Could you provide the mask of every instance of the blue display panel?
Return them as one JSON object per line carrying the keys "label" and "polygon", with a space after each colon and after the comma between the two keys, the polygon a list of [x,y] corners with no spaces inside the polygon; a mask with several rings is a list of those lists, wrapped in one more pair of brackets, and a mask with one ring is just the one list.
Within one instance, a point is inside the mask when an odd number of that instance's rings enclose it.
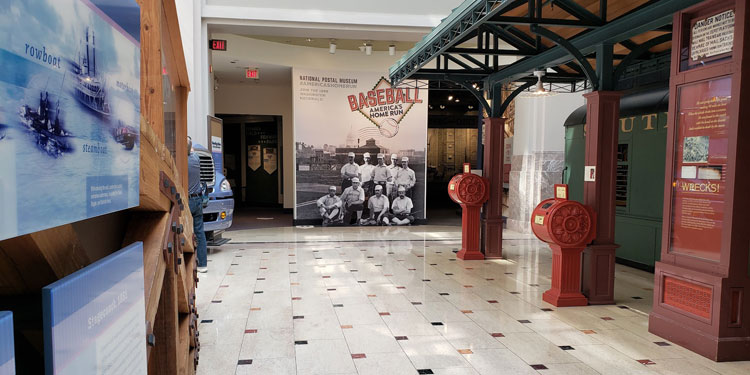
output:
{"label": "blue display panel", "polygon": [[0,311],[0,375],[15,375],[14,337],[13,332],[13,316],[11,312],[5,311]]}
{"label": "blue display panel", "polygon": [[118,375],[147,374],[147,366],[143,258],[143,246],[141,242],[137,242],[42,289],[43,299],[45,358],[46,374],[68,374],[72,375],[89,374],[107,374]]}
{"label": "blue display panel", "polygon": [[139,9],[134,0],[0,0],[0,91],[0,240],[49,228],[139,205],[140,83]]}

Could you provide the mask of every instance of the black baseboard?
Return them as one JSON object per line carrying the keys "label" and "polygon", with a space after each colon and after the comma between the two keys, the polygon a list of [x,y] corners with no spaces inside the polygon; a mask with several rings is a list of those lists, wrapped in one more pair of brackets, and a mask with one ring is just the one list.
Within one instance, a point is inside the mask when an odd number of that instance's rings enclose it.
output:
{"label": "black baseboard", "polygon": [[282,212],[285,214],[293,214],[293,211],[295,211],[291,208],[283,208]]}
{"label": "black baseboard", "polygon": [[621,257],[616,257],[615,259],[616,263],[624,265],[630,267],[638,269],[652,273],[654,273],[656,267],[626,259],[620,258]]}
{"label": "black baseboard", "polygon": [[[295,226],[308,225],[318,226],[322,226],[322,219],[294,219],[293,221],[293,225]],[[428,224],[428,219],[424,218],[426,219],[415,219],[414,223],[412,224],[417,225],[424,225]]]}

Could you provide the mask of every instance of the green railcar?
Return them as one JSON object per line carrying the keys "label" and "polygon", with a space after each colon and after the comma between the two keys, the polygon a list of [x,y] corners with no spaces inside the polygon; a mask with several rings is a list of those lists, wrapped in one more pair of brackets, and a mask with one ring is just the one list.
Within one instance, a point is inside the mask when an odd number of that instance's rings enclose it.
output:
{"label": "green railcar", "polygon": [[[664,88],[627,95],[621,99],[617,159],[615,242],[620,245],[616,253],[618,262],[653,272],[655,262],[660,259],[665,164],[667,129],[668,90]],[[565,167],[562,180],[570,186],[570,198],[583,202],[586,106],[582,106],[573,112],[565,122]]]}

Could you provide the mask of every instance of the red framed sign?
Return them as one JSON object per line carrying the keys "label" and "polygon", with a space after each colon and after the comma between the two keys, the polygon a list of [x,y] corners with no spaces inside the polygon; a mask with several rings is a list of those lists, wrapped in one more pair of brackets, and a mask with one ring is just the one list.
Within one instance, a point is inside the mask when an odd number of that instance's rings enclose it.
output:
{"label": "red framed sign", "polygon": [[678,91],[676,116],[677,120],[673,176],[672,211],[672,220],[669,252],[715,261],[719,261],[722,241],[722,226],[724,210],[724,195],[727,188],[726,181],[727,168],[729,107],[731,100],[731,77],[723,77],[716,79],[681,86]]}

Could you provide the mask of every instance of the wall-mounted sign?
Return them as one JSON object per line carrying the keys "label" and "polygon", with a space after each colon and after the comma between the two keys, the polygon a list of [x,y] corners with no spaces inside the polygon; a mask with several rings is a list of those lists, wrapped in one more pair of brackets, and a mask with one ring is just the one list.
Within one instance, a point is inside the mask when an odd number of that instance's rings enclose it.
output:
{"label": "wall-mounted sign", "polygon": [[733,48],[733,42],[735,18],[735,14],[734,10],[728,10],[703,19],[695,20],[692,26],[690,42],[690,56],[693,62],[707,58],[731,52]]}
{"label": "wall-mounted sign", "polygon": [[42,289],[46,374],[147,374],[147,368],[143,257],[143,246],[141,242],[137,242],[78,271]]}
{"label": "wall-mounted sign", "polygon": [[248,167],[254,171],[258,169],[261,165],[261,149],[260,145],[247,145],[247,151]]}
{"label": "wall-mounted sign", "polygon": [[15,364],[13,317],[12,312],[6,311],[0,311],[0,375],[15,375],[16,371]]}
{"label": "wall-mounted sign", "polygon": [[133,0],[118,1],[114,7],[111,1],[93,0],[5,0],[3,7],[8,10],[0,26],[0,131],[0,240],[49,228],[137,206],[139,202],[140,70],[140,46],[137,38],[140,22],[138,4]]}
{"label": "wall-mounted sign", "polygon": [[724,209],[724,196],[726,189],[726,174],[729,139],[727,125],[729,121],[728,111],[731,101],[731,78],[721,78],[679,87],[677,109],[678,116],[677,121],[675,153],[670,252],[718,261],[722,242],[722,228]]}
{"label": "wall-mounted sign", "polygon": [[257,69],[248,69],[250,68],[246,69],[246,78],[251,79],[259,79],[259,70]]}
{"label": "wall-mounted sign", "polygon": [[594,166],[585,166],[584,177],[584,181],[587,182],[595,182],[596,180],[596,167]]}
{"label": "wall-mounted sign", "polygon": [[[322,220],[316,201],[328,192],[329,186],[337,186],[339,195],[351,185],[354,177],[360,177],[366,198],[374,193],[375,182],[380,182],[392,201],[401,185],[407,190],[406,196],[413,201],[412,215],[417,219],[425,218],[426,188],[425,190],[428,95],[427,85],[420,81],[407,80],[396,88],[379,72],[358,72],[309,70],[294,68],[293,72],[294,134],[296,149],[296,197],[295,220]],[[384,154],[385,168],[376,167],[378,154]],[[369,165],[365,164],[364,153],[370,153]],[[354,153],[354,162],[349,162],[348,153]]]}
{"label": "wall-mounted sign", "polygon": [[209,48],[212,50],[222,51],[226,51],[227,49],[227,42],[226,40],[212,39],[210,40],[209,41]]}

